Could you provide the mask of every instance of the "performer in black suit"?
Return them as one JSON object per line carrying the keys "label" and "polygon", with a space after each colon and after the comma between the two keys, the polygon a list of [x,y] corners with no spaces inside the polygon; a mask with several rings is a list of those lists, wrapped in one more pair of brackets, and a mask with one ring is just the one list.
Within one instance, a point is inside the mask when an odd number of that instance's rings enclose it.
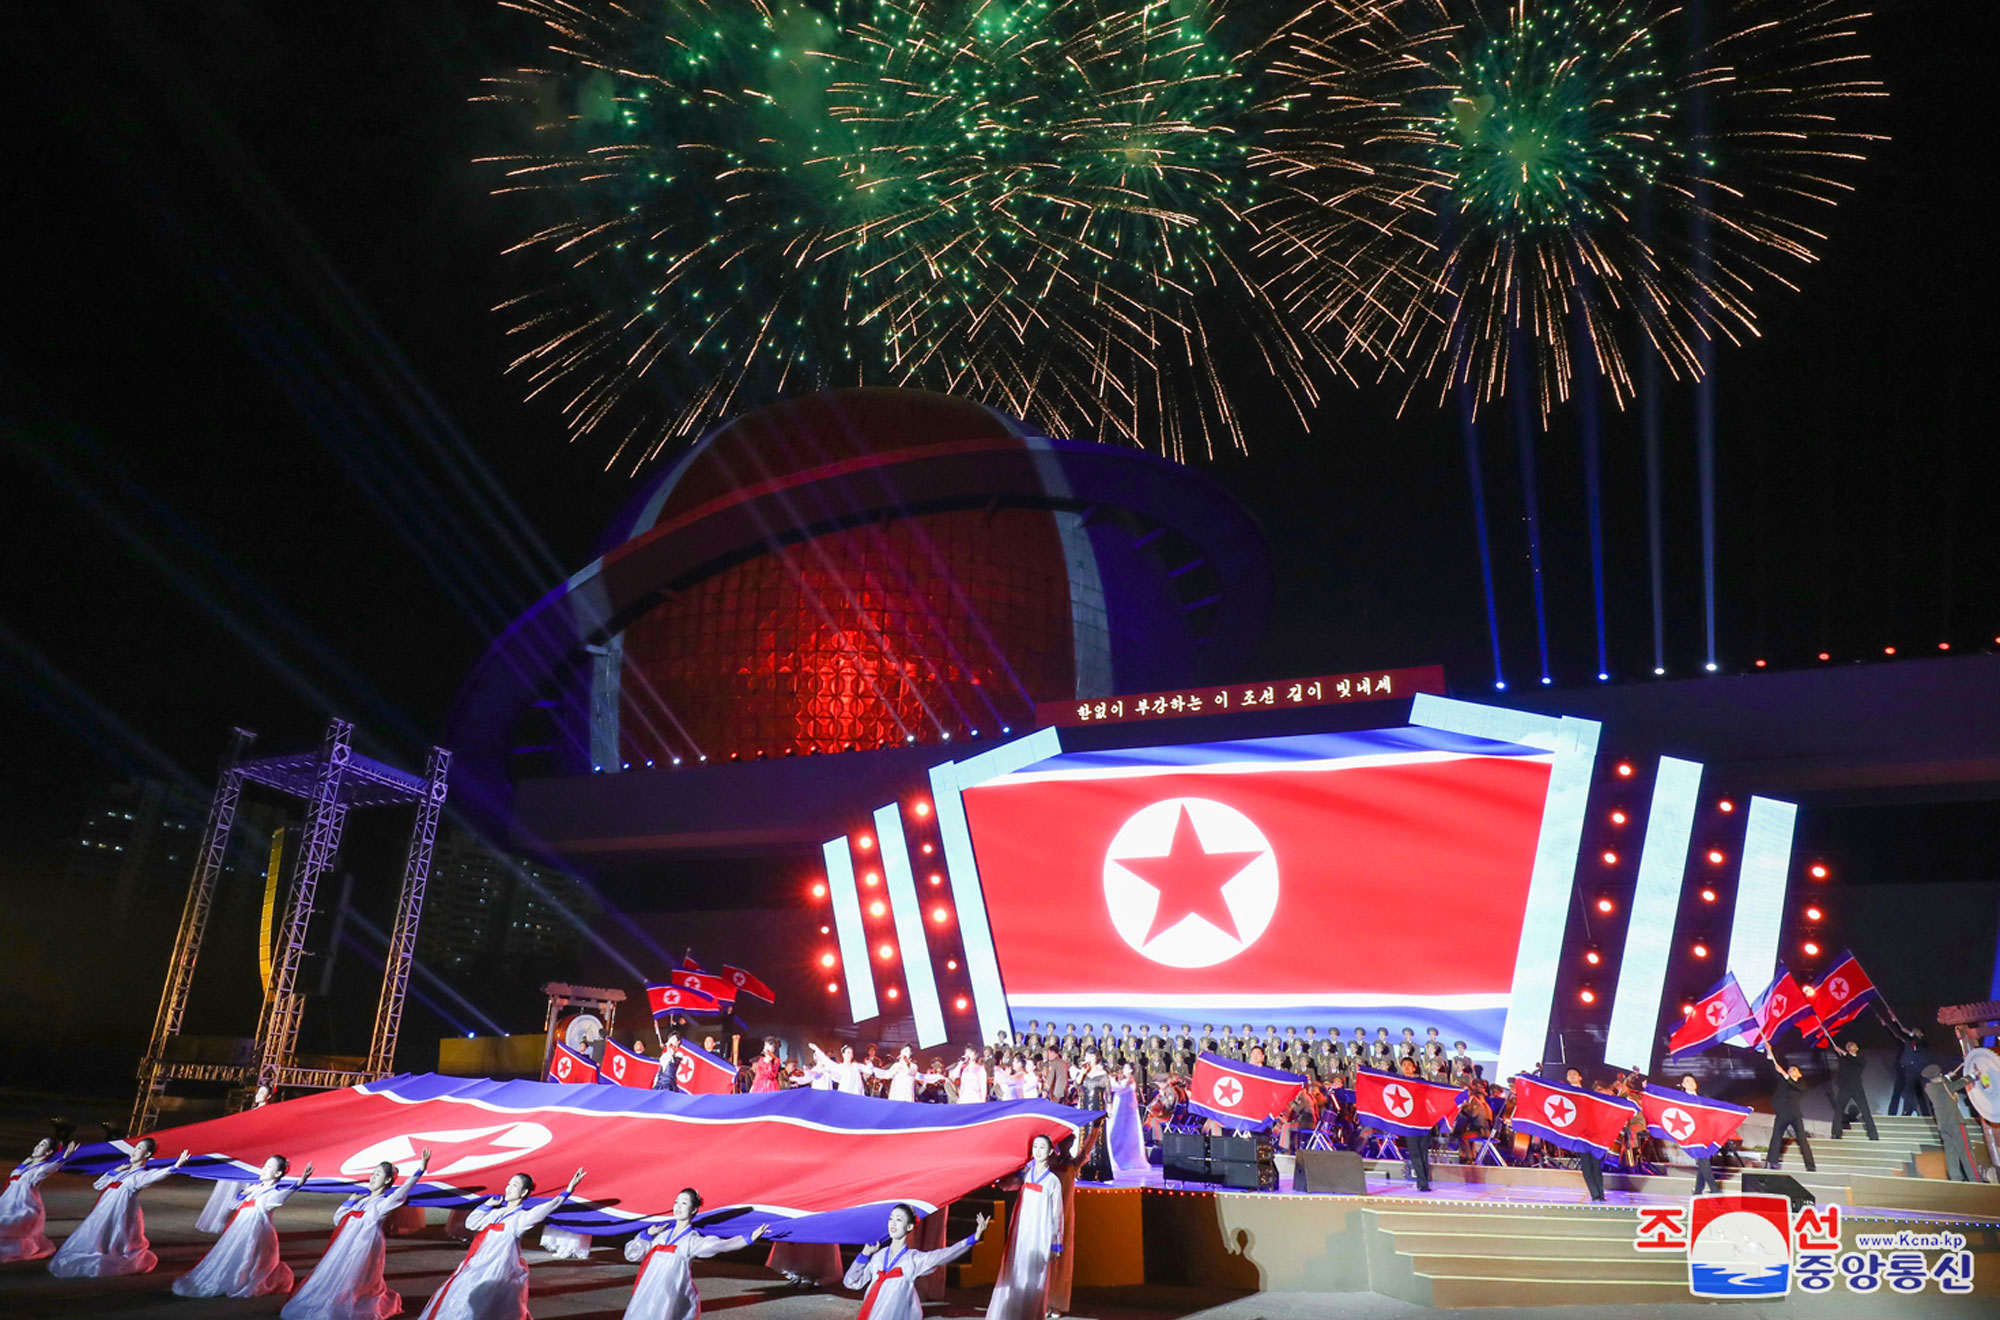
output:
{"label": "performer in black suit", "polygon": [[1850,1106],[1857,1108],[1870,1141],[1880,1141],[1863,1081],[1865,1063],[1857,1042],[1850,1040],[1845,1047],[1830,1052],[1831,1092],[1833,1115],[1831,1136],[1839,1140],[1849,1122],[1848,1111]]}
{"label": "performer in black suit", "polygon": [[1772,1100],[1774,1118],[1771,1141],[1767,1151],[1766,1168],[1778,1169],[1781,1148],[1788,1130],[1795,1136],[1808,1171],[1816,1171],[1816,1166],[1806,1133],[1800,1107],[1801,1099],[1806,1089],[1800,1069],[1795,1065],[1781,1066],[1767,1043],[1764,1050],[1779,1073]]}

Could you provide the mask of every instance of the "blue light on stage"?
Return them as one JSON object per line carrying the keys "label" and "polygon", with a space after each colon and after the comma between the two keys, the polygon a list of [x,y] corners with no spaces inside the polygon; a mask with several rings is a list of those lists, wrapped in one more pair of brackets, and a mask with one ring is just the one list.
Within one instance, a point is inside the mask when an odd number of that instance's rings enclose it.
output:
{"label": "blue light on stage", "polygon": [[1735,974],[1746,995],[1756,995],[1774,976],[1784,916],[1797,808],[1795,804],[1752,796],[1748,812],[1731,927],[1727,970]]}
{"label": "blue light on stage", "polygon": [[1702,773],[1701,764],[1662,756],[1657,771],[1603,1058],[1608,1066],[1650,1071],[1659,1036],[1659,1015],[1688,856]]}
{"label": "blue light on stage", "polygon": [[873,817],[885,881],[887,886],[910,1006],[918,1033],[917,1045],[925,1048],[945,1042],[947,1035],[921,910],[914,884],[899,807],[892,804],[878,808]]}
{"label": "blue light on stage", "polygon": [[853,1020],[858,1022],[878,1016],[878,1009],[866,933],[864,928],[848,839],[844,836],[826,842],[823,847],[829,893]]}
{"label": "blue light on stage", "polygon": [[1412,701],[1410,724],[1444,731],[1550,748],[1555,754],[1525,910],[1509,1008],[1495,1075],[1504,1078],[1535,1067],[1541,1062],[1548,1031],[1601,726],[1595,721],[1535,714],[1421,694]]}

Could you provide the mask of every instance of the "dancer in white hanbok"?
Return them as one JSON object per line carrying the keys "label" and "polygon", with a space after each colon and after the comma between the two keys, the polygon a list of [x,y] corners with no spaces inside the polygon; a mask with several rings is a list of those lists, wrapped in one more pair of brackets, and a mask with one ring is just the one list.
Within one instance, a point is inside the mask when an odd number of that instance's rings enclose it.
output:
{"label": "dancer in white hanbok", "polygon": [[815,1043],[807,1045],[814,1058],[812,1072],[815,1088],[819,1087],[823,1078],[829,1086],[845,1094],[866,1095],[864,1074],[873,1070],[855,1060],[853,1045],[842,1045],[839,1060],[831,1059]]}
{"label": "dancer in white hanbok", "polygon": [[1021,1191],[1008,1227],[1006,1250],[986,1313],[987,1320],[1045,1320],[1049,1312],[1049,1281],[1052,1259],[1064,1250],[1064,1190],[1060,1173],[1065,1164],[1055,1154],[1051,1138],[1039,1134],[1031,1140],[1030,1160],[1018,1176]]}
{"label": "dancer in white hanbok", "polygon": [[86,1217],[49,1260],[49,1272],[60,1277],[103,1277],[150,1272],[158,1264],[144,1231],[144,1217],[137,1200],[138,1192],[178,1171],[190,1157],[184,1150],[173,1165],[155,1169],[146,1167],[157,1147],[151,1136],[134,1144],[129,1160],[98,1178],[94,1185],[101,1195]]}
{"label": "dancer in white hanbok", "polygon": [[174,1281],[172,1291],[181,1297],[251,1297],[290,1292],[294,1282],[292,1270],[282,1260],[278,1236],[270,1215],[312,1176],[311,1164],[288,1186],[282,1180],[290,1165],[286,1157],[274,1155],[266,1161],[256,1182],[241,1186],[231,1219],[218,1240],[196,1267]]}
{"label": "dancer in white hanbok", "polygon": [[922,1073],[914,1061],[911,1047],[903,1046],[893,1064],[886,1069],[861,1065],[866,1072],[889,1083],[887,1099],[914,1103],[916,1083],[920,1080],[931,1084],[945,1079],[941,1075]]}
{"label": "dancer in white hanbok", "polygon": [[1110,1097],[1105,1135],[1108,1156],[1113,1174],[1122,1177],[1138,1176],[1148,1170],[1144,1134],[1140,1117],[1136,1075],[1133,1065],[1126,1063],[1108,1084]]}
{"label": "dancer in white hanbok", "polygon": [[952,1067],[949,1074],[957,1087],[957,1103],[985,1103],[988,1099],[989,1075],[976,1047],[968,1046],[959,1062]]}
{"label": "dancer in white hanbok", "polygon": [[490,1198],[471,1211],[465,1224],[475,1235],[464,1259],[426,1305],[421,1320],[528,1320],[529,1273],[519,1245],[523,1234],[539,1225],[570,1197],[585,1174],[580,1168],[562,1193],[531,1207],[526,1199],[533,1189],[533,1179],[523,1172],[509,1179],[504,1198]]}
{"label": "dancer in white hanbok", "polygon": [[[241,1180],[218,1178],[212,1181],[211,1192],[195,1223],[196,1230],[218,1236],[226,1228],[235,1209],[244,1184]],[[264,1107],[273,1101],[271,1086],[259,1084],[249,1108],[255,1109]]]}
{"label": "dancer in white hanbok", "polygon": [[698,1232],[692,1220],[702,1203],[701,1195],[691,1187],[677,1193],[670,1221],[643,1230],[625,1243],[625,1259],[640,1265],[632,1296],[623,1314],[627,1320],[697,1320],[701,1312],[700,1298],[690,1270],[693,1260],[741,1249],[766,1236],[766,1229],[760,1225],[750,1237],[736,1236],[723,1239]]}
{"label": "dancer in white hanbok", "polygon": [[61,1168],[77,1147],[74,1141],[61,1148],[53,1139],[45,1138],[35,1146],[28,1159],[16,1167],[9,1177],[4,1193],[0,1193],[0,1263],[35,1260],[48,1255],[55,1249],[45,1234],[45,1213],[39,1190],[40,1183]]}
{"label": "dancer in white hanbok", "polygon": [[908,1244],[919,1217],[912,1207],[900,1203],[890,1211],[887,1240],[865,1246],[846,1273],[844,1284],[851,1289],[866,1289],[858,1320],[921,1320],[923,1314],[915,1280],[965,1255],[986,1230],[989,1217],[979,1214],[973,1233],[959,1242],[937,1250],[920,1251]]}
{"label": "dancer in white hanbok", "polygon": [[371,1175],[367,1191],[346,1198],[335,1214],[335,1231],[317,1267],[280,1312],[282,1320],[384,1320],[402,1313],[401,1295],[387,1288],[384,1276],[386,1249],[384,1220],[405,1204],[427,1170],[432,1152],[426,1147],[410,1176],[400,1185],[395,1185],[396,1165],[385,1160]]}

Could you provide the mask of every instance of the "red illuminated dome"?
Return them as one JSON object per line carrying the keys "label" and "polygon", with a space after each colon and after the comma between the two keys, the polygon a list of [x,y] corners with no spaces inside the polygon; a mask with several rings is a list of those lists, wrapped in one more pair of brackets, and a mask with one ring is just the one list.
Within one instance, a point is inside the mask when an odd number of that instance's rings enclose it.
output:
{"label": "red illuminated dome", "polygon": [[1269,572],[1261,537],[1242,509],[1198,473],[1137,451],[1051,439],[983,405],[920,391],[856,388],[764,407],[713,431],[637,494],[606,534],[599,557],[517,620],[470,676],[451,723],[463,764],[496,787],[524,775],[595,773],[690,762],[799,756],[993,735],[1033,726],[1036,704],[1171,687],[1228,673],[1262,633]]}

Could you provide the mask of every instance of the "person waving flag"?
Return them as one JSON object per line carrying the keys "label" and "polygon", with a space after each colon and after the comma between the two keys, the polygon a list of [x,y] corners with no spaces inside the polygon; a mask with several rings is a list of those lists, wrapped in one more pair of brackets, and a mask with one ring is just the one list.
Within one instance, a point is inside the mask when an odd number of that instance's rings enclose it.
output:
{"label": "person waving flag", "polygon": [[1197,1057],[1188,1096],[1189,1108],[1236,1130],[1260,1131],[1271,1126],[1275,1116],[1287,1112],[1307,1080],[1300,1075],[1231,1059],[1205,1052]]}
{"label": "person waving flag", "polygon": [[1465,1088],[1361,1067],[1355,1071],[1354,1088],[1356,1117],[1362,1126],[1401,1136],[1416,1136],[1430,1132],[1438,1123],[1452,1118],[1468,1096]]}
{"label": "person waving flag", "polygon": [[1722,1041],[1755,1020],[1748,1003],[1733,973],[1727,974],[1695,1004],[1693,1012],[1669,1040],[1668,1059],[1699,1053]]}
{"label": "person waving flag", "polygon": [[1812,1007],[1827,1032],[1840,1028],[1853,1020],[1868,1003],[1881,1000],[1880,992],[1850,952],[1843,952],[1811,993]]}
{"label": "person waving flag", "polygon": [[1514,1129],[1542,1139],[1570,1153],[1591,1153],[1601,1158],[1612,1149],[1634,1114],[1634,1106],[1625,1099],[1526,1074],[1514,1078],[1515,1100]]}

